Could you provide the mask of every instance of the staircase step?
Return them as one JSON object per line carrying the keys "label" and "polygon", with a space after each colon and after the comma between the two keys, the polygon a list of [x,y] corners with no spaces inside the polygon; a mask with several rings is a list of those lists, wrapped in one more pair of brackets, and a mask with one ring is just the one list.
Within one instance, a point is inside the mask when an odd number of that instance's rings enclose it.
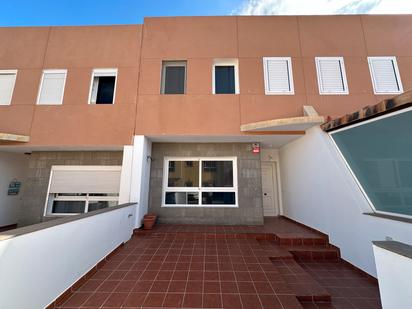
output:
{"label": "staircase step", "polygon": [[274,266],[280,274],[289,290],[299,301],[306,302],[331,302],[331,296],[329,292],[323,287],[294,260],[292,259],[278,259],[276,260],[271,260]]}
{"label": "staircase step", "polygon": [[275,234],[274,238],[276,242],[280,245],[285,246],[328,246],[329,242],[328,237],[323,235],[319,235],[319,237],[303,237],[299,235],[293,236],[295,235],[285,234]]}
{"label": "staircase step", "polygon": [[296,260],[301,261],[335,261],[340,259],[340,250],[331,244],[327,246],[279,246],[283,249],[289,251],[293,255]]}

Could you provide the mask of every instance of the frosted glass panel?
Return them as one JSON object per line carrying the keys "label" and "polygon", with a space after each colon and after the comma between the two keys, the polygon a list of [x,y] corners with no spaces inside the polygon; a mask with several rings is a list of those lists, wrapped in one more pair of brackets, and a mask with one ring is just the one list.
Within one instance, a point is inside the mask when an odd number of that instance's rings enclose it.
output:
{"label": "frosted glass panel", "polygon": [[334,140],[374,206],[379,211],[390,212],[405,215],[412,215],[412,111],[408,111],[403,113],[378,120],[332,134]]}

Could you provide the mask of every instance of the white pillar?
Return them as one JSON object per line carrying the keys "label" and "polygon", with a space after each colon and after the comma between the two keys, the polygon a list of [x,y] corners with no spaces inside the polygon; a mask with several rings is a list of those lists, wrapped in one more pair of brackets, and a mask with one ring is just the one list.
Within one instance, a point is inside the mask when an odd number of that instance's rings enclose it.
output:
{"label": "white pillar", "polygon": [[151,154],[151,149],[152,143],[148,138],[142,135],[134,136],[134,142],[132,156],[131,176],[130,197],[130,202],[138,203],[136,214],[135,228],[141,227],[143,216],[148,212],[149,189]]}

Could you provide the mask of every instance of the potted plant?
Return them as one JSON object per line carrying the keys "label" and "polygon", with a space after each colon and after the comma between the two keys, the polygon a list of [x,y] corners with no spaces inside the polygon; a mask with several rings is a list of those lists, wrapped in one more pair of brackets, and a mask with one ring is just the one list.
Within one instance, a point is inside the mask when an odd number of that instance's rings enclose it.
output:
{"label": "potted plant", "polygon": [[149,214],[144,215],[143,220],[143,228],[146,230],[151,230],[155,224],[157,219],[157,215],[156,214],[152,214],[148,213]]}

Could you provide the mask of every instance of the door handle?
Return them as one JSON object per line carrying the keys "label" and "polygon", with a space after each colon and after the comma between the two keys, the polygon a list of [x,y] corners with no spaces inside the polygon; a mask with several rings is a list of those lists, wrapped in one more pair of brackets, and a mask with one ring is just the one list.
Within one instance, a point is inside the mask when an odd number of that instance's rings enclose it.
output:
{"label": "door handle", "polygon": [[264,193],[264,196],[267,196],[267,193]]}

